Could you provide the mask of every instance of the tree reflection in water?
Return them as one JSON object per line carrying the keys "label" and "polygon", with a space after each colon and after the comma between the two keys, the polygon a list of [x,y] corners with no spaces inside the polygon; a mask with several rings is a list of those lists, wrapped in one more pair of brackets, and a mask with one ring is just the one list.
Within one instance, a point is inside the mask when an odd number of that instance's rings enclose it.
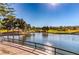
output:
{"label": "tree reflection in water", "polygon": [[20,44],[25,45],[27,39],[29,38],[30,40],[30,36],[24,35],[20,38],[19,43]]}
{"label": "tree reflection in water", "polygon": [[42,37],[47,38],[48,37],[48,33],[42,33]]}

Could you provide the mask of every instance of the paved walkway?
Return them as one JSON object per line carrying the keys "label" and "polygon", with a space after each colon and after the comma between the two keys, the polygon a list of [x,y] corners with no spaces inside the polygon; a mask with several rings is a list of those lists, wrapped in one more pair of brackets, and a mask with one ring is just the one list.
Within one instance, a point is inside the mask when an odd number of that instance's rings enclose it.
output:
{"label": "paved walkway", "polygon": [[4,54],[11,55],[47,55],[49,54],[43,51],[38,50],[30,47],[17,44],[9,42],[3,41],[4,42],[0,42],[0,55],[6,55]]}

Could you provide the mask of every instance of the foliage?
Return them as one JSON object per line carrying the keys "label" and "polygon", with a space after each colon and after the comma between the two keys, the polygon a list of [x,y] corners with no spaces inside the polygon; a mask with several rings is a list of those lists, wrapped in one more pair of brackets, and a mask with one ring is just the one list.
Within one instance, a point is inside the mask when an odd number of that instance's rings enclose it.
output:
{"label": "foliage", "polygon": [[6,27],[3,29],[14,29],[12,28],[16,29],[15,28],[25,29],[27,26],[26,22],[22,19],[16,18],[11,19],[5,18],[2,20],[6,22],[2,24]]}
{"label": "foliage", "polygon": [[13,7],[12,9],[9,5],[10,4],[4,3],[0,3],[0,15],[2,19],[0,19],[0,29],[16,29],[14,28],[26,29],[26,27],[30,28],[31,27],[28,23],[28,26],[25,21],[22,19],[16,18],[16,16],[14,14],[15,11]]}
{"label": "foliage", "polygon": [[10,15],[14,15],[14,9],[9,7],[9,4],[4,3],[0,3],[0,16],[5,17],[9,16]]}

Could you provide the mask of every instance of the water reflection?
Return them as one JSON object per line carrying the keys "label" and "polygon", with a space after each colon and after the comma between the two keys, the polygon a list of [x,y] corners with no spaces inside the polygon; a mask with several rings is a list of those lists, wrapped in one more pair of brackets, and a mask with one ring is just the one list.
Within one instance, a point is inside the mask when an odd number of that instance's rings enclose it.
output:
{"label": "water reflection", "polygon": [[48,37],[48,33],[42,33],[42,37],[47,38]]}
{"label": "water reflection", "polygon": [[[79,35],[64,35],[64,34],[59,35],[59,34],[47,34],[47,33],[31,33],[31,35],[30,36],[21,36],[19,37],[19,36],[17,36],[16,35],[14,36],[14,41],[24,45],[24,44],[31,44],[24,41],[38,42],[37,43],[46,44],[46,45],[50,45],[53,46],[60,48],[62,49],[68,50],[73,52],[79,53]],[[42,49],[42,48],[45,48],[46,49],[46,47],[40,45],[38,45],[38,47],[42,47],[38,49]],[[9,36],[10,39],[9,40],[13,39],[13,36]],[[7,38],[7,36],[4,36],[4,38]],[[19,39],[19,38],[21,38]],[[19,40],[20,40],[20,41]]]}
{"label": "water reflection", "polygon": [[[51,51],[54,51],[54,49],[50,47],[45,46],[44,49],[45,47],[45,52],[49,53],[50,54],[54,53]],[[52,46],[52,44],[48,42],[47,42],[44,44],[51,46]]]}
{"label": "water reflection", "polygon": [[26,36],[22,36],[22,37],[19,41],[20,44],[24,45],[24,43],[26,40]]}

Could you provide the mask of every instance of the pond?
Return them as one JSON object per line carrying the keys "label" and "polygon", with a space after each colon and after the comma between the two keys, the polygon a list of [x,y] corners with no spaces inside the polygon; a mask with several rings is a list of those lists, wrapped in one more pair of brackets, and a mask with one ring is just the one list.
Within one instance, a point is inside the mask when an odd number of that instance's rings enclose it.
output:
{"label": "pond", "polygon": [[[16,40],[20,40],[18,39],[25,40],[22,42],[27,41],[35,42],[47,45],[52,46],[63,49],[77,53],[79,53],[79,35],[75,35],[65,34],[54,34],[40,33],[31,33],[31,36],[27,36],[29,37],[25,36],[26,37],[21,36],[20,37],[18,36],[14,36],[14,37]],[[13,38],[13,37],[13,36],[9,36],[9,38]],[[8,36],[3,36],[6,38]],[[67,54],[67,53],[66,52],[66,54]]]}

